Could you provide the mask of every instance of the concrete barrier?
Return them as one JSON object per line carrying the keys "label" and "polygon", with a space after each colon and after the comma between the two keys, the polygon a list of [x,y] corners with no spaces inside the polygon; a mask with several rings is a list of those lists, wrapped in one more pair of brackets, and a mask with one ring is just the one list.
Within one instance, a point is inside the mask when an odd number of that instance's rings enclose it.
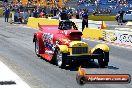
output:
{"label": "concrete barrier", "polygon": [[29,17],[27,25],[30,27],[34,28],[38,28],[38,23],[42,25],[59,25],[59,20],[54,19],[40,18]]}
{"label": "concrete barrier", "polygon": [[115,16],[102,16],[90,15],[89,18],[89,20],[100,21],[115,21]]}
{"label": "concrete barrier", "polygon": [[81,37],[86,38],[97,39],[98,40],[103,38],[103,32],[104,30],[97,29],[95,28],[96,29],[92,28],[85,28],[83,31],[83,36]]}
{"label": "concrete barrier", "polygon": [[103,33],[103,38],[106,42],[107,41],[118,44],[122,44],[130,46],[132,46],[132,31],[127,31],[113,30],[104,30]]}
{"label": "concrete barrier", "polygon": [[[51,19],[50,16],[47,20],[47,18],[39,18],[29,17],[27,25],[30,27],[34,28],[38,28],[38,23],[42,24],[43,25],[59,25],[59,20],[57,19]],[[88,24],[89,28],[99,29],[101,26],[102,21],[97,21],[89,20]],[[75,23],[80,31],[82,31],[82,20],[80,19],[70,19],[71,21],[75,22]]]}
{"label": "concrete barrier", "polygon": [[[97,39],[98,40],[103,38],[103,34],[102,34],[104,30],[105,29],[100,29],[102,22],[103,21],[97,21],[89,20],[88,24],[88,28],[85,28],[83,31],[83,36],[81,37],[86,38]],[[82,20],[80,19],[69,19],[74,22],[75,22],[75,23],[80,31],[82,31]]]}

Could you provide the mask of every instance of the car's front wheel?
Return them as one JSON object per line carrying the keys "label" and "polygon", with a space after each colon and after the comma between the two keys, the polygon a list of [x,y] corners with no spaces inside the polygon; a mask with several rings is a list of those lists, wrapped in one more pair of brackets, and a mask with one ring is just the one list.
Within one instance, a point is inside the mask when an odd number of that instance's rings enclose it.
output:
{"label": "car's front wheel", "polygon": [[109,58],[109,52],[104,52],[103,50],[99,49],[98,49],[93,53],[96,54],[102,55],[100,56],[102,57],[98,59],[98,61],[99,67],[103,68],[107,66],[108,66]]}
{"label": "car's front wheel", "polygon": [[106,67],[107,65],[108,67],[108,62],[104,61],[104,59],[102,58],[100,59],[98,59],[99,66],[102,68]]}
{"label": "car's front wheel", "polygon": [[57,49],[56,52],[56,63],[60,68],[64,68],[66,66],[63,58],[63,53],[59,51],[61,50]]}
{"label": "car's front wheel", "polygon": [[39,46],[37,38],[35,41],[35,52],[38,57],[39,55]]}

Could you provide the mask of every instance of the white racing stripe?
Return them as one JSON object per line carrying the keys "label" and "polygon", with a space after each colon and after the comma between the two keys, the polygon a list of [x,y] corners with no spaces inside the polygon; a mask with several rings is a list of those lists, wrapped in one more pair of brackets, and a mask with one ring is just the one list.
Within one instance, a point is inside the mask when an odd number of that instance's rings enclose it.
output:
{"label": "white racing stripe", "polygon": [[[15,73],[7,67],[4,63],[0,61],[0,88],[32,88],[27,84]],[[10,84],[10,83],[8,85],[8,81],[9,82],[15,82]],[[4,83],[3,85],[1,84]]]}

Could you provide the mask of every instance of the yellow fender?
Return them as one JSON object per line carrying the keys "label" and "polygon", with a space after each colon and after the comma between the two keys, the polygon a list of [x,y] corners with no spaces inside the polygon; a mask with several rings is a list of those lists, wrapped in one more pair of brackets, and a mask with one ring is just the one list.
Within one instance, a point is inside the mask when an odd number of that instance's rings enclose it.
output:
{"label": "yellow fender", "polygon": [[106,44],[97,44],[92,50],[91,48],[91,53],[93,53],[96,49],[100,49],[104,51],[105,52],[109,52],[110,49],[109,48]]}
{"label": "yellow fender", "polygon": [[58,47],[60,51],[60,52],[64,53],[68,53],[68,46],[66,45],[58,45]]}

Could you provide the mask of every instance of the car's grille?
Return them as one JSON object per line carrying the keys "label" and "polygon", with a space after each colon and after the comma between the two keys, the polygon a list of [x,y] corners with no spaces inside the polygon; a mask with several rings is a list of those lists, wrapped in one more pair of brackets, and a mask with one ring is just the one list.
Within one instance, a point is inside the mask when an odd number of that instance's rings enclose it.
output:
{"label": "car's grille", "polygon": [[72,50],[72,54],[79,54],[88,53],[88,47],[73,47]]}

